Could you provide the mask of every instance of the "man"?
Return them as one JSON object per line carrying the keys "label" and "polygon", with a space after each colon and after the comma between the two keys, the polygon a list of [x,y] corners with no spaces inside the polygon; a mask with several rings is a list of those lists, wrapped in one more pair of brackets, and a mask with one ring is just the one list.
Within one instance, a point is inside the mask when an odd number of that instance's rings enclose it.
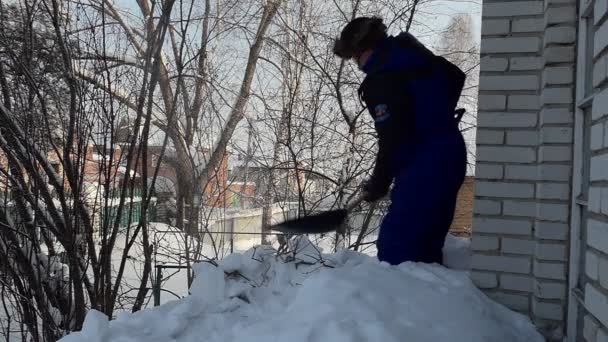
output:
{"label": "man", "polygon": [[457,124],[463,111],[455,118],[455,109],[463,87],[465,76],[463,72],[443,58],[436,56],[408,33],[402,33],[395,37],[386,35],[387,28],[379,18],[360,17],[353,20],[344,28],[334,47],[334,53],[341,58],[354,60],[367,76],[358,91],[374,120],[379,142],[376,163],[371,177],[364,186],[365,201],[372,202],[385,196],[394,180],[390,208],[381,225],[377,245],[379,259],[396,265],[405,261],[442,263],[442,250],[445,238],[453,219],[458,191],[464,180],[466,169],[466,146]]}

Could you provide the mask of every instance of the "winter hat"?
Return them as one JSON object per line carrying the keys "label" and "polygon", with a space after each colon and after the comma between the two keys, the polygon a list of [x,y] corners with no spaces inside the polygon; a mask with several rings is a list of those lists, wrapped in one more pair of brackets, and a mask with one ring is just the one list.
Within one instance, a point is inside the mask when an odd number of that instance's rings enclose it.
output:
{"label": "winter hat", "polygon": [[340,37],[335,40],[333,51],[336,55],[342,58],[347,59],[360,55],[363,51],[374,48],[376,45],[387,37],[387,28],[382,19],[377,17],[359,17],[354,19],[345,26],[341,33]]}

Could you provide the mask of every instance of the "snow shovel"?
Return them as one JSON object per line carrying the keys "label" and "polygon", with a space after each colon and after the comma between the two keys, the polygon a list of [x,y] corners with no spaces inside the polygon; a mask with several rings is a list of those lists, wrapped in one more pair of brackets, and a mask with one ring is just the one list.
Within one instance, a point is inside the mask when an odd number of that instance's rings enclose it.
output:
{"label": "snow shovel", "polygon": [[360,197],[347,205],[346,208],[334,210],[295,219],[285,221],[281,223],[272,226],[271,230],[292,234],[320,234],[339,230],[349,213],[363,201],[363,197]]}

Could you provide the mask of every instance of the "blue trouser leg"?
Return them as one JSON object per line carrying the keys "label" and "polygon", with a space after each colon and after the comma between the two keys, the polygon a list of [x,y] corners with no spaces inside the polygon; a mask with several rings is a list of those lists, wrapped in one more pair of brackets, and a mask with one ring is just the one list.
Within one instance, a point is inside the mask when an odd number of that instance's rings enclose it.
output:
{"label": "blue trouser leg", "polygon": [[391,206],[381,225],[377,246],[379,260],[397,264],[407,261],[435,263],[442,263],[442,250],[445,238],[453,219],[458,191],[463,182],[466,168],[466,151],[462,137],[459,132],[457,137],[443,136],[424,145],[417,146],[407,164],[395,178],[395,185],[391,194]]}

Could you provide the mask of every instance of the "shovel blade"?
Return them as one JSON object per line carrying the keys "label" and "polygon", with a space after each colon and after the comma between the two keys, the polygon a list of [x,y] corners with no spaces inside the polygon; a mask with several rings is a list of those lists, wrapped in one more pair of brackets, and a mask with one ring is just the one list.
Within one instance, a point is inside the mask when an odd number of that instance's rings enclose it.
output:
{"label": "shovel blade", "polygon": [[296,219],[288,220],[272,226],[271,229],[285,233],[296,234],[317,234],[335,231],[339,229],[347,217],[347,210],[343,209],[334,210],[312,215]]}

